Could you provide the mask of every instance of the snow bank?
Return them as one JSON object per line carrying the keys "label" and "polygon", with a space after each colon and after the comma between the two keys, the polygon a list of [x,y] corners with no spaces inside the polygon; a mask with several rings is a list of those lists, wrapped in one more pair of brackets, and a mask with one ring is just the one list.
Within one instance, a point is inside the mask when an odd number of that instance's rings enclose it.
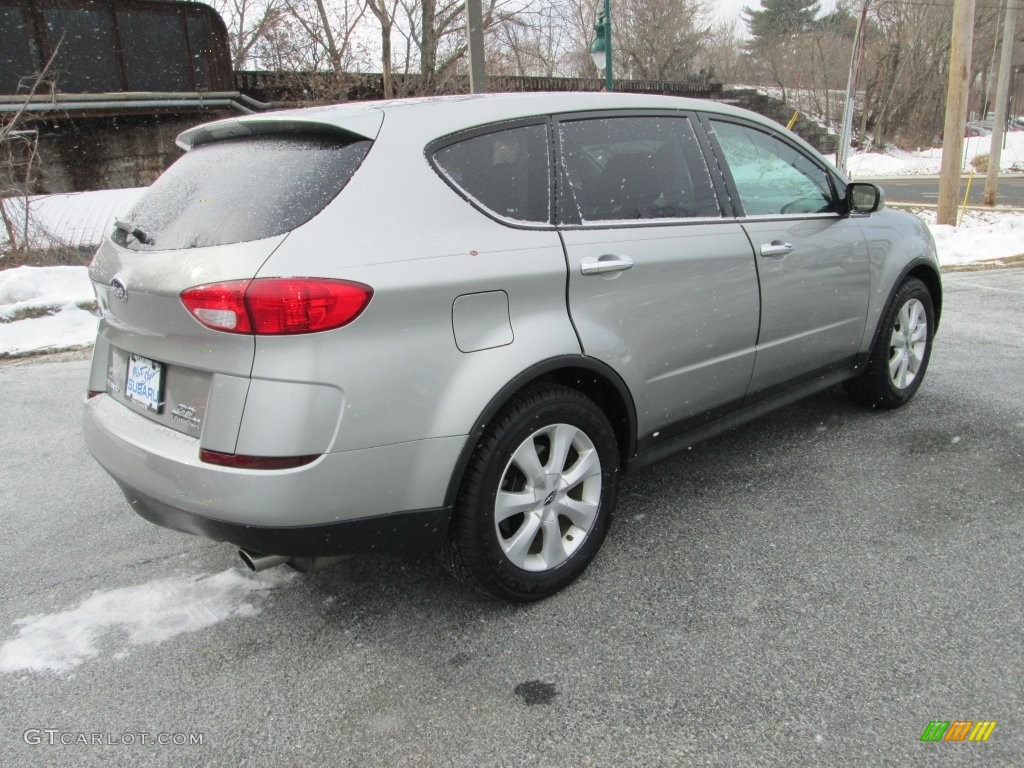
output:
{"label": "snow bank", "polygon": [[86,267],[76,266],[30,267],[24,266],[0,271],[0,318],[7,318],[24,309],[52,306],[56,307],[73,306],[78,303],[93,301],[95,297]]}
{"label": "snow bank", "polygon": [[[909,152],[889,147],[885,152],[855,152],[848,159],[848,169],[852,178],[866,178],[884,176],[938,175],[941,169],[942,148],[929,148],[914,152]],[[1024,131],[1006,133],[1006,145],[1002,150],[1000,160],[1000,172],[1024,172]],[[990,154],[991,136],[964,138],[963,170],[968,173],[972,167],[971,163],[977,156]]]}
{"label": "snow bank", "polygon": [[33,353],[52,352],[90,346],[95,342],[97,327],[97,318],[92,312],[75,308],[63,310],[54,315],[0,324],[0,358],[11,357]]}
{"label": "snow bank", "polygon": [[284,571],[248,575],[236,570],[228,570],[218,574],[162,579],[135,586],[95,592],[75,608],[55,613],[30,616],[14,622],[20,627],[19,634],[0,648],[0,672],[43,671],[62,672],[70,670],[102,652],[120,659],[128,653],[126,649],[114,650],[115,645],[139,646],[159,644],[184,633],[195,632],[234,617],[253,617],[261,610],[247,599],[250,595],[278,587],[294,575]]}
{"label": "snow bank", "polygon": [[915,211],[928,225],[935,239],[941,265],[948,266],[1000,259],[1024,255],[1024,213],[988,212],[968,209],[958,227],[935,224],[936,212],[932,210]]}
{"label": "snow bank", "polygon": [[[54,267],[21,267],[0,271],[0,358],[44,351],[53,351],[91,345],[95,339],[97,319],[93,313],[78,306],[94,302],[94,293],[85,267],[58,266]],[[15,316],[26,311],[42,315],[11,321]]]}

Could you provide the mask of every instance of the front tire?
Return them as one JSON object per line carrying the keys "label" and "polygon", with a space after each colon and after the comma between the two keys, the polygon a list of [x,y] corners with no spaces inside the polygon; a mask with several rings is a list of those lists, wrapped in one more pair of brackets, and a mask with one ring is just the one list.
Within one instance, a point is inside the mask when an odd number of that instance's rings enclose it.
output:
{"label": "front tire", "polygon": [[496,597],[518,602],[539,600],[564,588],[581,574],[601,546],[608,529],[617,492],[620,467],[618,444],[607,418],[594,402],[578,391],[555,385],[547,385],[520,392],[489,424],[474,451],[460,489],[447,544],[442,555],[445,566],[461,580]]}
{"label": "front tire", "polygon": [[892,298],[879,326],[879,332],[862,375],[848,384],[847,389],[854,398],[868,406],[889,409],[900,407],[910,401],[922,383],[929,363],[935,326],[932,297],[924,283],[916,278],[907,278]]}

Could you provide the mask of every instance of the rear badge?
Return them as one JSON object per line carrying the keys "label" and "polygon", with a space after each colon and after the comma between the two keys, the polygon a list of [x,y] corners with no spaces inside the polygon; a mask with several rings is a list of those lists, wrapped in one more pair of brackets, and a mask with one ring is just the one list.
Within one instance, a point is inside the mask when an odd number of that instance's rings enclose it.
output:
{"label": "rear badge", "polygon": [[110,284],[115,297],[122,302],[128,302],[128,295],[127,288],[123,280],[118,276],[116,276],[112,279]]}
{"label": "rear badge", "polygon": [[196,416],[196,409],[183,404],[178,404],[170,414],[172,420],[193,429],[199,429],[202,420]]}

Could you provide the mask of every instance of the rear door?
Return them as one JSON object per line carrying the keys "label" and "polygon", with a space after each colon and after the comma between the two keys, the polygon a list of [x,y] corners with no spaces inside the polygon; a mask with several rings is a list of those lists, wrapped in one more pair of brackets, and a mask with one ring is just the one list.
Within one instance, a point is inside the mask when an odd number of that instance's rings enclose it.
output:
{"label": "rear door", "polygon": [[757,279],[750,244],[740,225],[723,219],[723,209],[703,156],[699,126],[686,112],[565,115],[555,121],[561,166],[559,220],[569,264],[569,308],[585,353],[609,364],[625,379],[635,399],[640,447],[696,425],[716,406],[731,407],[741,402],[752,373],[759,311]]}
{"label": "rear door", "polygon": [[838,181],[824,166],[782,135],[744,121],[714,117],[708,121],[710,139],[717,152],[734,201],[738,201],[740,221],[754,248],[760,281],[761,316],[756,359],[749,392],[753,395],[792,379],[848,363],[857,352],[864,333],[869,289],[869,267],[867,243],[857,222],[842,214]]}
{"label": "rear door", "polygon": [[[99,250],[89,269],[101,313],[90,388],[101,389],[138,414],[196,438],[202,435],[204,447],[232,453],[254,359],[254,336],[206,328],[183,305],[180,293],[195,286],[252,279],[289,232],[319,213],[343,188],[373,143],[364,137],[322,127],[300,132],[247,135],[203,144],[185,154],[151,186]],[[262,129],[274,130],[274,124],[264,123]]]}

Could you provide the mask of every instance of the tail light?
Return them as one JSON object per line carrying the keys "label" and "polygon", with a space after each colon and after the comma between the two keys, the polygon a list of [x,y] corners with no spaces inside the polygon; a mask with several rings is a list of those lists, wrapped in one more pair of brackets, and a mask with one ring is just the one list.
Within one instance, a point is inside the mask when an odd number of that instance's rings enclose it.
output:
{"label": "tail light", "polygon": [[216,330],[242,334],[265,335],[303,334],[335,329],[351,322],[362,313],[374,293],[369,286],[352,281],[311,278],[258,278],[208,284],[184,290],[181,295],[182,304],[202,325]]}
{"label": "tail light", "polygon": [[288,469],[306,465],[319,458],[320,454],[296,456],[276,457],[253,456],[237,454],[231,454],[205,449],[200,449],[200,460],[204,462],[228,467],[246,469]]}

